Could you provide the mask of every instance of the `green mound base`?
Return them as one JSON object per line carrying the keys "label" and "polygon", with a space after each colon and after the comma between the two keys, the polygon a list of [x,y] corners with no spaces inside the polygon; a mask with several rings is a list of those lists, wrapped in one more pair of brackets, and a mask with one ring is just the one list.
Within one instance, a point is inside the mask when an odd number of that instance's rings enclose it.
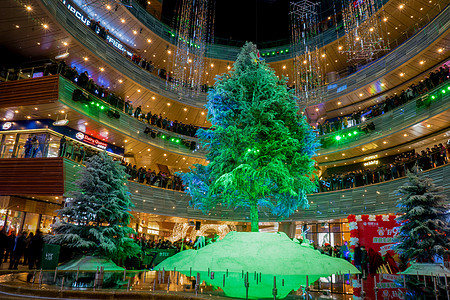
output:
{"label": "green mound base", "polygon": [[[290,239],[283,233],[231,232],[224,239],[197,250],[189,250],[183,251],[165,260],[154,269],[157,270],[175,270],[187,276],[195,276],[199,273],[201,281],[222,288],[226,296],[241,298],[246,298],[246,291],[243,273],[248,275],[249,282],[248,297],[252,299],[265,298],[273,298],[274,281],[276,282],[277,298],[284,298],[292,291],[306,286],[307,280],[311,284],[321,277],[327,277],[333,274],[361,274],[356,268],[345,260],[324,255],[307,244],[300,244]],[[210,272],[215,272],[212,280]]]}
{"label": "green mound base", "polygon": [[62,264],[58,266],[58,270],[65,271],[78,271],[78,266],[80,271],[95,271],[99,268],[103,267],[105,271],[122,271],[125,269],[118,266],[108,258],[95,256],[83,256],[71,260]]}

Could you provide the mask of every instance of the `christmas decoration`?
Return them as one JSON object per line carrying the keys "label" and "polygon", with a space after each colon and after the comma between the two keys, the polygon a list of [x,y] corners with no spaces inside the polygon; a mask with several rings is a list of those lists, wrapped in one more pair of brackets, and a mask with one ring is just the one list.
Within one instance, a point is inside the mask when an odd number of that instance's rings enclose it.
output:
{"label": "christmas decoration", "polygon": [[213,42],[214,14],[215,0],[200,0],[196,1],[186,0],[182,0],[178,10],[176,34],[172,34],[176,39],[176,53],[170,56],[171,50],[167,49],[169,56],[174,58],[169,61],[173,61],[173,73],[167,78],[172,77],[170,82],[171,86],[181,94],[195,96],[199,95],[204,80],[205,70],[205,56],[207,44]]}
{"label": "christmas decoration", "polygon": [[[447,197],[443,192],[443,188],[435,186],[431,178],[425,177],[421,171],[416,169],[412,172],[408,173],[408,181],[397,190],[400,197],[397,203],[399,216],[396,219],[400,226],[394,249],[400,256],[404,263],[438,263],[444,259],[448,259],[450,252],[450,228],[449,224],[450,210]],[[408,276],[405,282],[407,290],[406,299],[427,299],[434,298],[436,291],[431,290],[432,282],[431,277],[417,278],[414,276]],[[439,282],[436,289],[441,289]]]}
{"label": "christmas decoration", "polygon": [[361,274],[358,270],[346,260],[325,255],[316,250],[308,243],[300,243],[296,240],[292,240],[284,233],[229,232],[223,239],[196,250],[186,250],[168,258],[154,268],[167,271],[175,270],[185,275],[199,277],[200,281],[220,287],[228,297],[246,298],[248,292],[248,299],[269,298],[276,298],[281,299],[285,297],[293,290],[297,290],[301,287],[305,288],[312,284],[321,277],[327,277],[333,274]]}
{"label": "christmas decoration", "polygon": [[408,174],[409,181],[398,189],[399,196],[398,204],[400,216],[396,219],[400,226],[396,244],[394,248],[399,254],[401,258],[408,261],[427,262],[434,262],[436,257],[444,258],[450,254],[450,228],[449,223],[450,213],[450,209],[446,195],[442,193],[443,189],[440,187],[436,187],[430,178],[424,176],[419,170]]}
{"label": "christmas decoration", "polygon": [[378,53],[388,51],[389,49],[389,41],[382,33],[387,31],[383,29],[381,19],[384,19],[384,11],[380,9],[382,4],[375,0],[359,1],[352,1],[343,1],[343,17],[345,33],[345,43],[344,47],[340,46],[338,48],[339,52],[347,54],[347,61],[352,62],[365,61],[374,59]]}
{"label": "christmas decoration", "polygon": [[191,205],[207,213],[218,205],[230,207],[249,207],[252,231],[258,231],[258,209],[265,206],[274,214],[281,217],[289,216],[299,207],[308,207],[306,195],[317,188],[313,177],[314,162],[311,158],[317,145],[314,134],[299,110],[294,94],[286,88],[284,79],[278,79],[273,70],[263,61],[253,59],[257,54],[256,47],[251,43],[247,43],[237,58],[233,70],[228,73],[218,76],[213,90],[209,92],[209,100],[206,106],[208,110],[208,118],[212,125],[211,129],[197,131],[201,145],[209,150],[207,157],[208,165],[194,165],[190,172],[181,174],[191,197]]}
{"label": "christmas decoration", "polygon": [[291,49],[293,49],[293,58],[294,70],[293,77],[295,85],[295,92],[300,101],[301,106],[305,107],[310,104],[321,102],[323,97],[323,91],[319,88],[325,84],[325,64],[323,63],[326,54],[320,48],[322,45],[321,36],[317,33],[319,23],[318,12],[319,3],[312,2],[308,0],[301,0],[290,4]]}
{"label": "christmas decoration", "polygon": [[75,251],[76,253],[107,257],[115,261],[136,255],[140,252],[139,246],[129,236],[135,232],[128,226],[131,216],[129,208],[133,206],[129,196],[127,185],[127,176],[119,162],[113,160],[105,151],[86,160],[86,167],[80,170],[79,179],[76,183],[79,190],[74,192],[73,199],[66,201],[66,206],[57,212],[63,221],[56,225],[53,229],[54,235],[47,235],[45,240],[49,243],[57,244]]}

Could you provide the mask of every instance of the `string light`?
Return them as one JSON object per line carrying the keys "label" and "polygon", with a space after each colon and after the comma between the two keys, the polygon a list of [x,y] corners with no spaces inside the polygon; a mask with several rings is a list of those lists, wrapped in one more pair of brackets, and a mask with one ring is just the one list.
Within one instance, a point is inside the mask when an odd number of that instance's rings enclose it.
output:
{"label": "string light", "polygon": [[318,88],[325,83],[325,69],[320,58],[325,58],[325,53],[321,53],[320,46],[322,44],[321,35],[317,35],[312,43],[307,37],[316,35],[315,30],[319,22],[318,9],[318,4],[305,0],[298,0],[300,1],[290,3],[290,27],[291,31],[290,38],[291,47],[294,56],[293,63],[294,70],[293,79],[296,83],[295,93],[302,107],[321,101],[323,89]]}
{"label": "string light", "polygon": [[[342,11],[344,24],[346,49],[338,50],[342,53],[346,53],[348,62],[367,61],[372,59],[380,52],[384,52],[389,50],[389,41],[383,39],[381,25],[379,21],[381,18],[376,14],[379,9],[379,5],[375,0],[359,1],[356,2],[349,0],[347,4],[346,2]],[[383,21],[386,22],[387,18],[383,16]]]}
{"label": "string light", "polygon": [[176,52],[173,57],[173,72],[172,76],[173,80],[169,82],[170,86],[180,94],[188,96],[196,96],[201,92],[205,72],[205,64],[204,60],[207,44],[212,42],[214,23],[214,12],[215,0],[202,0],[196,1],[186,0],[182,0],[178,16],[178,23],[176,27],[176,33],[170,33],[172,37],[176,40]]}

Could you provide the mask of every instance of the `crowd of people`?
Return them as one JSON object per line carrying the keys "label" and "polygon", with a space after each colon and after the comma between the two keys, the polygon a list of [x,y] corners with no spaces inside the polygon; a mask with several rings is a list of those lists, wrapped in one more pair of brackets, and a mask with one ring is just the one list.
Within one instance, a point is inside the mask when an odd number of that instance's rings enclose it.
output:
{"label": "crowd of people", "polygon": [[85,160],[91,157],[100,153],[100,151],[93,147],[86,147],[81,143],[77,142],[64,136],[61,137],[59,144],[59,151],[58,156],[69,158],[77,162],[81,163]]}
{"label": "crowd of people", "polygon": [[431,148],[427,148],[419,153],[412,150],[395,156],[393,162],[379,165],[374,168],[360,169],[337,174],[331,174],[319,180],[319,192],[325,192],[352,188],[391,180],[406,176],[408,170],[411,171],[416,166],[420,169],[425,171],[448,163],[450,152],[450,144],[444,145],[441,143]]}
{"label": "crowd of people", "polygon": [[46,66],[44,75],[60,74],[71,81],[77,84],[80,88],[84,89],[100,98],[112,106],[147,124],[179,134],[187,136],[194,137],[197,130],[201,127],[190,124],[185,124],[176,120],[174,121],[162,116],[161,114],[154,114],[150,111],[146,113],[142,111],[142,106],[134,107],[130,101],[123,101],[121,97],[116,95],[107,88],[102,85],[97,85],[94,80],[90,77],[88,72],[86,71],[79,73],[76,66],[68,67],[64,61],[60,61],[59,63]]}
{"label": "crowd of people", "polygon": [[437,87],[443,83],[449,80],[449,67],[445,64],[438,69],[432,72],[418,83],[410,85],[406,90],[402,90],[400,94],[395,94],[391,96],[387,96],[383,102],[359,111],[355,111],[350,115],[345,116],[330,120],[326,120],[323,122],[318,124],[317,127],[318,134],[321,135],[339,131],[354,126],[356,126],[365,121],[381,115],[398,107],[416,98],[421,95],[426,93]]}
{"label": "crowd of people", "polygon": [[137,168],[137,166],[126,162],[122,161],[121,165],[125,166],[125,172],[130,176],[129,180],[135,181],[140,183],[158,187],[180,191],[184,191],[183,183],[180,177],[176,175],[172,175],[168,173],[160,171],[158,173],[154,170],[148,169],[141,167]]}
{"label": "crowd of people", "polygon": [[36,230],[36,234],[28,233],[24,231],[16,236],[15,232],[13,231],[8,235],[6,231],[4,226],[0,233],[0,265],[9,261],[9,270],[17,270],[19,265],[19,264],[28,265],[29,270],[40,267],[41,255],[44,241],[40,230]]}
{"label": "crowd of people", "polygon": [[[129,54],[132,53],[122,49],[122,54],[133,62],[138,66],[143,69],[153,74],[156,72],[157,76],[164,80],[174,84],[173,87],[181,86],[187,89],[194,90],[196,89],[191,82],[184,80],[178,80],[171,76],[171,73],[162,68],[156,68],[152,61],[142,57],[137,53]],[[105,27],[101,26],[100,22],[91,18],[89,28],[93,30],[98,36],[105,40],[106,40],[109,35],[115,39]],[[205,84],[202,84],[199,91],[204,92],[208,92],[209,86]]]}
{"label": "crowd of people", "polygon": [[195,137],[197,131],[200,127],[189,124],[185,124],[181,122],[169,120],[167,118],[163,118],[161,114],[152,114],[150,110],[147,114],[143,112],[141,106],[138,106],[133,113],[133,109],[130,102],[129,104],[128,100],[125,104],[126,112],[130,115],[150,125],[173,132],[179,134],[192,137]]}

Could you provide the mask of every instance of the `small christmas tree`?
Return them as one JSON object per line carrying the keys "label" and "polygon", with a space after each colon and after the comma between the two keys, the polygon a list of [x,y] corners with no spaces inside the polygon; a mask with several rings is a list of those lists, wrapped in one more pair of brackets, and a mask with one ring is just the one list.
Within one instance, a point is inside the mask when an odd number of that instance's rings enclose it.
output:
{"label": "small christmas tree", "polygon": [[431,178],[425,177],[419,170],[408,174],[409,181],[398,189],[401,197],[398,201],[399,210],[396,213],[402,214],[395,219],[400,225],[399,232],[395,249],[404,260],[411,261],[415,260],[420,263],[427,262],[433,262],[435,257],[444,257],[450,254],[449,250],[450,246],[449,207],[446,195],[442,193],[443,188],[435,186]]}
{"label": "small christmas tree", "polygon": [[293,91],[288,89],[284,78],[279,79],[268,65],[260,59],[256,47],[251,43],[246,43],[234,64],[233,70],[217,77],[214,88],[209,94],[209,100],[206,106],[208,110],[208,118],[212,125],[212,129],[196,131],[202,145],[209,149],[207,157],[209,164],[205,166],[196,164],[189,173],[182,174],[183,180],[187,186],[187,192],[192,196],[191,205],[202,210],[206,213],[219,205],[230,207],[249,207],[252,231],[258,231],[259,207],[267,207],[275,215],[285,217],[295,212],[298,207],[308,208],[306,194],[314,191],[317,187],[313,177],[314,162],[311,158],[316,148],[315,136],[300,111]]}
{"label": "small christmas tree", "polygon": [[47,242],[70,248],[81,254],[105,256],[115,261],[136,255],[140,252],[140,247],[129,237],[135,231],[128,226],[131,216],[128,209],[134,205],[130,200],[128,189],[126,185],[127,175],[119,164],[104,152],[90,158],[86,162],[86,167],[80,170],[80,178],[77,182],[79,191],[74,192],[74,196],[67,206],[58,211],[58,215],[64,220],[53,229],[55,235],[47,235]]}
{"label": "small christmas tree", "polygon": [[[417,169],[413,172],[408,173],[408,182],[399,188],[398,192],[402,197],[397,201],[399,209],[397,213],[402,214],[395,219],[400,224],[399,231],[394,249],[399,255],[403,263],[406,264],[415,262],[420,263],[434,263],[436,258],[446,258],[450,253],[450,247],[449,206],[448,201],[441,187],[436,187],[431,178],[426,177]],[[434,298],[431,279],[426,284],[422,282],[422,278],[418,279],[414,276],[410,276],[405,280],[407,290],[406,299],[427,299]],[[438,289],[441,288],[438,282]]]}

